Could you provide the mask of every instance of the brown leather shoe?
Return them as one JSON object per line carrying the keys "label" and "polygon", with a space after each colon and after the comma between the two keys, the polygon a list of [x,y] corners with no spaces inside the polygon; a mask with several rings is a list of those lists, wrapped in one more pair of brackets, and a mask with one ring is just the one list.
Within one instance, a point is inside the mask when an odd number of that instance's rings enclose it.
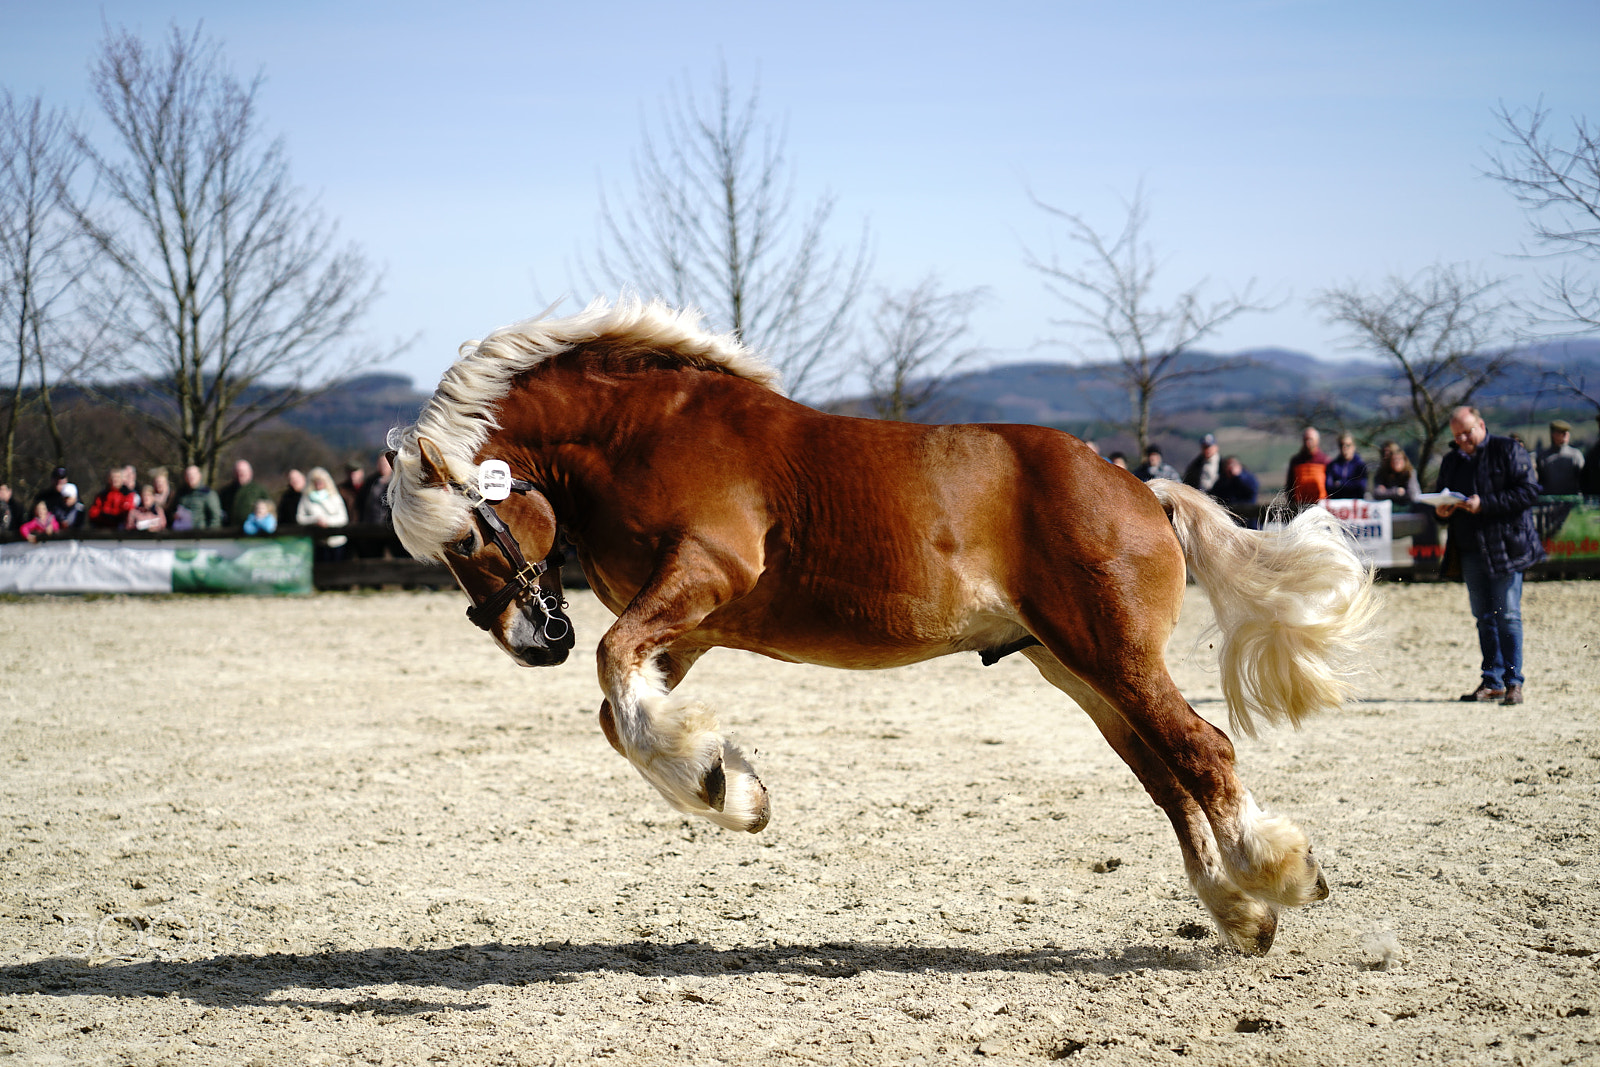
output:
{"label": "brown leather shoe", "polygon": [[1514,705],[1519,705],[1523,703],[1523,687],[1518,684],[1511,684],[1507,689],[1500,704],[1507,706]]}
{"label": "brown leather shoe", "polygon": [[1506,695],[1506,690],[1493,688],[1486,682],[1482,682],[1473,692],[1460,696],[1460,702],[1489,702],[1503,699]]}

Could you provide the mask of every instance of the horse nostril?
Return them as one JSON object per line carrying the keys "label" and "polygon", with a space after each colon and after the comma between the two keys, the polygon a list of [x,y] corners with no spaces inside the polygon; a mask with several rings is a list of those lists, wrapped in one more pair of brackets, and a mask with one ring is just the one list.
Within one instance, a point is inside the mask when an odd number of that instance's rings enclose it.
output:
{"label": "horse nostril", "polygon": [[552,666],[558,665],[564,662],[568,654],[568,649],[557,647],[530,646],[518,650],[517,657],[523,664],[531,667]]}

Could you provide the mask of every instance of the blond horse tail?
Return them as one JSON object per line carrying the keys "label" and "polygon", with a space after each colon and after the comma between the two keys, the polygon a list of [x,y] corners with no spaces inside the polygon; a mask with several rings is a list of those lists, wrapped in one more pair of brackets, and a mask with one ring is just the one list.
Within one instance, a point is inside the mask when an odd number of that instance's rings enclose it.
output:
{"label": "blond horse tail", "polygon": [[1372,571],[1354,551],[1338,520],[1323,508],[1308,508],[1281,530],[1257,531],[1240,528],[1223,508],[1202,492],[1166,479],[1147,483],[1168,513],[1192,576],[1208,596],[1215,612],[1220,639],[1219,660],[1224,692],[1233,729],[1255,736],[1255,718],[1297,726],[1311,712],[1339,707],[1351,694],[1363,647],[1372,634],[1377,606]]}

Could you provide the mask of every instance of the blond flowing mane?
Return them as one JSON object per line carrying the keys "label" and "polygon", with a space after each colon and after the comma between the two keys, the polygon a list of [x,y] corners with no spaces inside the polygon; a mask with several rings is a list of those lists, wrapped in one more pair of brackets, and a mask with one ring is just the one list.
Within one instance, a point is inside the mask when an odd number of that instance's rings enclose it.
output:
{"label": "blond flowing mane", "polygon": [[448,369],[414,425],[389,431],[389,447],[396,452],[388,496],[396,531],[408,551],[420,558],[439,559],[444,546],[466,522],[466,502],[454,493],[420,487],[417,440],[423,436],[438,447],[454,480],[467,479],[476,465],[476,455],[498,423],[495,410],[518,376],[555,357],[587,345],[643,353],[658,362],[725,372],[777,390],[778,373],[729,334],[713,334],[703,327],[699,311],[673,309],[661,302],[625,298],[612,305],[602,298],[591,302],[582,312],[566,318],[529,320],[499,329],[482,339],[462,344],[457,361]]}

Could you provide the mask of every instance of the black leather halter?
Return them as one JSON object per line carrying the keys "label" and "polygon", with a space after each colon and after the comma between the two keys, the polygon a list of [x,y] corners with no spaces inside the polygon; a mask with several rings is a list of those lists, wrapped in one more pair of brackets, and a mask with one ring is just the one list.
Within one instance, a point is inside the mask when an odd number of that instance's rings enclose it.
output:
{"label": "black leather halter", "polygon": [[[564,554],[556,547],[543,559],[529,563],[516,539],[488,501],[475,490],[452,481],[449,488],[467,498],[489,541],[496,544],[514,571],[511,579],[483,602],[469,606],[465,614],[473,624],[486,631],[491,631],[500,615],[510,603],[527,599],[537,604],[543,616],[542,630],[547,641],[561,641],[571,631],[568,622],[554,613],[566,604],[563,596],[546,596],[537,581],[552,567],[559,568],[565,561]],[[511,479],[511,491],[524,493],[535,490],[533,484],[522,479]]]}

